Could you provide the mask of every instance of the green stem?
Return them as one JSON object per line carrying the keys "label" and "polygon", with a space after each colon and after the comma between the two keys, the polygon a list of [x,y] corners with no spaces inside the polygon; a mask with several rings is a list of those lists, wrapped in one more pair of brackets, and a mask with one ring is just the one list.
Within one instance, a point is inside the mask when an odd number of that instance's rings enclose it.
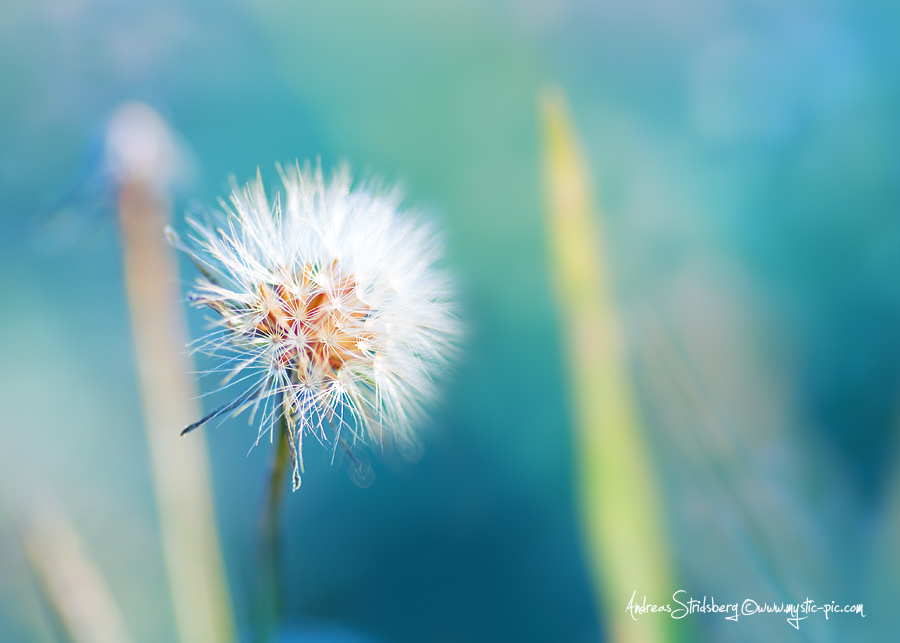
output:
{"label": "green stem", "polygon": [[260,525],[259,575],[256,640],[261,643],[272,641],[283,611],[283,598],[281,577],[279,525],[281,512],[281,501],[284,491],[284,481],[290,450],[290,440],[286,417],[284,415],[278,425],[278,444],[272,465],[270,479]]}

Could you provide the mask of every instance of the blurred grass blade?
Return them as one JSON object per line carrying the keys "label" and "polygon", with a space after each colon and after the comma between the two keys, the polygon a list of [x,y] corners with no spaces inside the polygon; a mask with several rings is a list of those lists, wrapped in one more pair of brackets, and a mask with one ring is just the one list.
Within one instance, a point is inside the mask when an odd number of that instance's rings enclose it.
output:
{"label": "blurred grass blade", "polygon": [[20,536],[27,559],[47,604],[57,614],[59,624],[69,639],[77,643],[128,643],[134,640],[127,630],[119,609],[102,576],[89,557],[68,517],[57,507],[48,502],[35,501],[29,504],[27,514],[20,515],[17,520]]}
{"label": "blurred grass blade", "polygon": [[194,383],[189,374],[193,369],[184,352],[188,337],[177,286],[178,268],[171,249],[164,242],[163,231],[171,210],[161,175],[175,167],[174,140],[168,149],[164,143],[174,138],[162,118],[147,105],[133,104],[124,106],[110,124],[111,147],[120,184],[119,208],[123,243],[123,259],[144,412],[152,476],[157,503],[164,555],[179,636],[182,642],[207,641],[226,642],[234,639],[234,626],[214,515],[206,444],[202,431],[191,435],[189,440],[180,438],[179,431],[202,415]]}
{"label": "blurred grass blade", "polygon": [[635,603],[670,603],[673,591],[663,519],[656,477],[635,408],[623,354],[622,338],[603,263],[597,217],[593,207],[585,163],[561,93],[547,91],[542,97],[542,120],[551,272],[557,288],[568,359],[572,402],[574,409],[580,507],[595,588],[600,592],[602,611],[613,641],[644,643],[674,640],[674,625],[682,623],[662,614],[645,614],[634,620],[626,608],[635,592]]}
{"label": "blurred grass blade", "polygon": [[[705,484],[710,500],[716,498],[730,509],[732,518],[740,525],[740,541],[749,559],[756,562],[756,570],[772,596],[787,603],[801,591],[796,582],[802,564],[815,549],[816,543],[808,536],[796,536],[804,542],[805,554],[783,555],[776,540],[772,539],[768,525],[777,510],[770,499],[763,508],[759,504],[759,498],[780,493],[783,503],[791,500],[787,489],[771,489],[768,481],[757,481],[749,493],[745,480],[753,478],[745,470],[752,457],[738,432],[727,428],[730,424],[716,408],[701,379],[659,311],[651,308],[644,316],[650,321],[650,330],[646,334],[654,351],[653,362],[661,376],[666,377],[668,393],[681,396],[681,407],[674,415],[691,419],[683,430],[670,437],[671,453],[680,452],[683,459],[689,460],[693,475],[705,478]],[[779,521],[783,539],[791,532],[792,519],[798,510],[782,516]]]}
{"label": "blurred grass blade", "polygon": [[877,520],[873,545],[868,553],[867,568],[865,572],[866,614],[878,614],[877,620],[879,631],[887,638],[895,635],[896,623],[895,613],[897,597],[900,597],[900,514],[900,440],[897,439],[900,434],[900,395],[896,397],[895,418],[893,424],[894,440],[891,473],[886,484],[880,515]]}

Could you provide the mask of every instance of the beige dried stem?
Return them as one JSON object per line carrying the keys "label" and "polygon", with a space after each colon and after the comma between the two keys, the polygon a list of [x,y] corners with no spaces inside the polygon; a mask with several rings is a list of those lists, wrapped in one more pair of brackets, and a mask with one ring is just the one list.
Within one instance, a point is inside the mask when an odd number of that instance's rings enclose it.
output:
{"label": "beige dried stem", "polygon": [[600,223],[592,198],[584,159],[562,93],[546,90],[541,103],[544,146],[544,175],[546,187],[550,269],[556,285],[569,369],[570,396],[575,416],[580,511],[594,584],[601,597],[600,604],[612,641],[646,643],[675,640],[676,632],[668,615],[650,613],[633,618],[626,608],[633,596],[636,603],[669,603],[673,588],[660,493],[657,479],[631,391],[619,321],[609,286]]}
{"label": "beige dried stem", "polygon": [[171,131],[160,115],[147,105],[134,103],[123,106],[111,120],[107,137],[109,158],[120,185],[119,207],[125,272],[153,483],[158,509],[163,549],[179,637],[183,642],[206,641],[226,642],[234,639],[234,626],[214,514],[205,436],[196,435],[190,440],[179,439],[179,429],[201,416],[195,384],[188,375],[193,369],[184,352],[188,336],[177,282],[178,275],[176,259],[164,240],[163,230],[172,214],[167,190],[179,163],[178,148]]}
{"label": "beige dried stem", "polygon": [[88,554],[70,520],[58,505],[47,498],[33,495],[25,510],[17,512],[15,521],[28,562],[47,604],[54,610],[65,633],[74,643],[129,643],[134,640],[128,631],[119,609],[102,576]]}

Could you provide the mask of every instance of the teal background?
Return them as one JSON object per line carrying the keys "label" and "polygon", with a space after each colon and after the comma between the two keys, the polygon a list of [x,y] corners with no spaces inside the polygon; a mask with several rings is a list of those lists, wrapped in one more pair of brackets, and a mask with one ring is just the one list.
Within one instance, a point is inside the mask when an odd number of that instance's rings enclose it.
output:
{"label": "teal background", "polygon": [[[596,606],[579,538],[565,362],[545,250],[538,95],[549,83],[567,92],[596,186],[607,261],[629,345],[629,364],[662,486],[679,589],[724,601],[783,600],[865,603],[867,616],[810,617],[797,633],[779,617],[755,616],[733,623],[709,615],[691,620],[702,640],[890,640],[899,599],[900,484],[896,466],[900,359],[900,7],[890,2],[540,1],[361,3],[12,1],[0,12],[0,641],[53,640],[51,621],[39,602],[10,519],[34,488],[49,489],[69,512],[139,641],[168,641],[174,636],[153,507],[117,237],[114,187],[104,173],[101,150],[107,120],[123,101],[139,99],[161,111],[191,152],[192,167],[175,194],[176,219],[194,203],[211,204],[228,190],[227,175],[248,180],[259,168],[274,188],[274,163],[321,156],[326,167],[340,160],[405,184],[411,201],[433,212],[446,228],[449,260],[458,270],[467,333],[465,351],[416,464],[376,460],[376,484],[361,491],[311,443],[303,488],[288,498],[285,525],[288,620],[302,634],[323,621],[371,641],[601,641],[604,612]],[[249,630],[254,530],[271,450],[265,444],[247,454],[256,432],[239,418],[208,432],[219,524],[238,624]],[[189,311],[193,336],[203,332],[202,315]],[[628,596],[604,608],[624,611]]]}

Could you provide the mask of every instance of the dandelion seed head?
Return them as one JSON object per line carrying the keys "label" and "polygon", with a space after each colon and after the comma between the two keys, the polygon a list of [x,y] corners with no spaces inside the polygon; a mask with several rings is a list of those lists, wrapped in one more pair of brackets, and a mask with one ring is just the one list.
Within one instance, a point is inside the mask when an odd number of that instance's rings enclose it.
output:
{"label": "dandelion seed head", "polygon": [[[400,192],[373,184],[354,184],[345,165],[326,181],[319,165],[279,169],[284,191],[268,198],[260,176],[240,189],[235,183],[229,201],[219,200],[220,211],[209,213],[203,220],[187,219],[192,232],[185,242],[169,231],[173,244],[188,253],[201,272],[189,297],[194,305],[213,310],[212,332],[198,342],[197,349],[221,358],[214,372],[223,375],[223,387],[240,391],[235,400],[184,431],[217,416],[250,408],[259,419],[257,441],[265,435],[275,436],[277,423],[285,417],[290,434],[295,487],[299,486],[303,437],[312,435],[330,448],[349,450],[360,441],[377,446],[397,442],[405,451],[416,451],[416,431],[435,396],[435,381],[454,353],[459,329],[453,312],[451,279],[440,266],[441,250],[438,236],[431,226],[402,209]],[[346,459],[354,479],[369,467],[365,458],[351,452]]]}

